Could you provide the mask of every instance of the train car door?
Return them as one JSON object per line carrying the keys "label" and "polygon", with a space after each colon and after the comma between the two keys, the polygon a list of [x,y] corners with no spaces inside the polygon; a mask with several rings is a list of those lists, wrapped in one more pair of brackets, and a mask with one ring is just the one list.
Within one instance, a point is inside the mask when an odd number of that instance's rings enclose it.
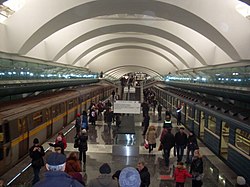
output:
{"label": "train car door", "polygon": [[19,143],[19,154],[18,158],[21,158],[28,153],[29,145],[29,140],[28,142],[29,138],[28,138],[29,136],[27,122],[27,116],[26,116],[22,118],[19,118],[18,121],[18,133],[21,141]]}
{"label": "train car door", "polygon": [[222,121],[221,123],[221,127],[220,140],[221,141],[220,144],[220,155],[227,160],[228,152],[229,135],[229,130],[230,130],[229,126],[226,122]]}
{"label": "train car door", "polygon": [[1,125],[0,123],[0,166],[1,164],[0,173],[1,171],[0,175],[4,174],[2,172],[3,168],[4,170],[5,165],[8,166],[11,162],[11,155],[10,153],[11,149],[11,145],[10,140],[11,142],[10,135],[9,123],[8,121],[4,121]]}
{"label": "train car door", "polygon": [[45,110],[45,116],[44,114],[45,118],[45,121],[49,124],[47,126],[46,139],[50,138],[52,135],[52,127],[51,112],[52,111],[51,107],[46,109]]}
{"label": "train car door", "polygon": [[63,115],[63,127],[66,127],[67,125],[68,110],[68,102],[62,102],[64,103],[60,104],[60,108],[61,112]]}

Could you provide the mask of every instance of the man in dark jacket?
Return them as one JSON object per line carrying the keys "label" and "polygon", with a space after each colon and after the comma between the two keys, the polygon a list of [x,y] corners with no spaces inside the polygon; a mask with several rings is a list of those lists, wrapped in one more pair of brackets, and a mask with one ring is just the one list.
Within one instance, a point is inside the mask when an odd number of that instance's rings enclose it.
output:
{"label": "man in dark jacket", "polygon": [[162,145],[162,148],[164,152],[164,157],[165,163],[167,167],[169,166],[169,162],[170,152],[173,147],[174,147],[175,143],[175,138],[173,134],[171,132],[171,128],[166,129],[165,127],[162,132],[160,140]]}
{"label": "man in dark jacket", "polygon": [[68,187],[72,186],[76,187],[80,187],[84,186],[70,176],[65,172],[64,173],[66,161],[66,156],[62,154],[53,152],[53,153],[50,154],[47,159],[46,167],[48,171],[46,172],[45,173],[45,179],[35,184],[34,187],[43,187],[47,186],[58,187]]}
{"label": "man in dark jacket", "polygon": [[184,127],[180,127],[179,133],[178,131],[175,135],[175,140],[177,155],[177,162],[181,162],[184,154],[184,149],[186,148],[187,144],[187,136],[185,132],[184,131]]}
{"label": "man in dark jacket", "polygon": [[140,187],[149,187],[150,183],[150,174],[147,167],[145,166],[145,162],[143,161],[139,161],[137,165],[137,169],[140,175],[141,180],[141,184]]}

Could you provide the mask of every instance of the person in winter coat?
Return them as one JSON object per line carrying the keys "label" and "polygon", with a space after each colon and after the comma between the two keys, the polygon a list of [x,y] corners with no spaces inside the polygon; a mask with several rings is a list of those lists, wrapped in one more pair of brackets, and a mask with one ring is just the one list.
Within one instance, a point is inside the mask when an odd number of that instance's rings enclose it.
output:
{"label": "person in winter coat", "polygon": [[147,167],[145,166],[145,162],[143,161],[139,161],[137,165],[137,171],[139,172],[141,180],[141,184],[140,187],[149,187],[150,183],[150,174]]}
{"label": "person in winter coat", "polygon": [[163,123],[163,128],[170,129],[174,128],[172,127],[172,123],[171,118],[168,114],[167,116],[166,114],[165,119]]}
{"label": "person in winter coat", "polygon": [[36,137],[33,141],[33,145],[29,150],[29,155],[32,160],[32,166],[34,174],[34,177],[32,183],[33,185],[39,181],[40,180],[39,175],[41,167],[44,166],[44,162],[43,157],[45,154],[44,149],[39,143],[39,141]]}
{"label": "person in winter coat", "polygon": [[171,133],[171,129],[166,129],[164,128],[161,135],[160,140],[162,147],[162,149],[164,153],[164,157],[165,163],[167,167],[169,166],[169,162],[170,152],[173,147],[174,147],[175,143],[175,138],[173,134]]}
{"label": "person in winter coat", "polygon": [[79,113],[77,113],[76,119],[75,123],[76,135],[81,131],[81,114]]}
{"label": "person in winter coat", "polygon": [[79,154],[79,161],[82,162],[82,160],[85,166],[86,164],[86,151],[88,150],[88,146],[87,143],[88,137],[86,129],[83,129],[81,132],[81,133],[77,139],[76,141],[78,141],[78,144],[79,148],[78,146]]}
{"label": "person in winter coat", "polygon": [[71,152],[69,156],[66,160],[66,165],[65,172],[72,176],[75,172],[81,172],[81,167],[80,162],[77,157],[77,154],[75,152]]}
{"label": "person in winter coat", "polygon": [[[67,147],[67,143],[65,135],[64,136],[63,132],[59,132],[58,135],[59,136],[61,136],[63,144],[64,151]],[[57,138],[56,138],[55,143],[59,143],[57,142],[61,140]]]}
{"label": "person in winter coat", "polygon": [[58,151],[63,154],[64,154],[64,150],[66,146],[66,139],[63,139],[61,135],[58,135],[56,138],[55,143],[49,143],[50,146],[54,147],[55,151],[58,152]]}
{"label": "person in winter coat", "polygon": [[192,175],[189,173],[188,172],[184,167],[183,164],[183,162],[179,162],[178,161],[177,166],[174,172],[174,178],[176,182],[176,187],[184,187],[185,181],[187,177],[192,178]]}
{"label": "person in winter coat", "polygon": [[144,130],[142,135],[144,136],[146,133],[148,129],[150,121],[150,117],[148,113],[145,113],[145,115],[143,121],[144,126]]}
{"label": "person in winter coat", "polygon": [[95,107],[94,106],[90,109],[89,116],[89,122],[93,125],[95,126],[96,125],[97,115],[96,110],[95,112]]}
{"label": "person in winter coat", "polygon": [[[189,134],[187,141],[187,154],[186,163],[191,163],[193,155],[194,155],[194,150],[198,148],[197,140],[195,135],[193,131],[190,131]],[[190,154],[191,152],[191,156],[190,158]]]}
{"label": "person in winter coat", "polygon": [[89,129],[88,124],[88,119],[87,112],[85,111],[82,112],[82,117],[81,130],[84,129],[86,129],[88,132],[88,127]]}
{"label": "person in winter coat", "polygon": [[192,187],[201,187],[203,183],[202,181],[203,175],[203,165],[202,156],[200,154],[199,149],[196,149],[194,152],[194,156],[193,156],[191,165],[190,169],[190,173],[191,173],[193,177],[192,182]]}
{"label": "person in winter coat", "polygon": [[81,168],[80,162],[77,157],[77,154],[75,152],[71,152],[69,156],[66,161],[66,165],[65,172],[71,176],[75,179],[82,184],[84,184],[83,178],[80,172],[82,171]]}
{"label": "person in winter coat", "polygon": [[81,130],[84,129],[86,129],[88,132],[88,127],[89,129],[88,124],[88,116],[86,111],[83,111],[82,114]]}
{"label": "person in winter coat", "polygon": [[185,132],[184,131],[184,127],[180,127],[179,132],[178,131],[175,135],[175,140],[177,155],[177,162],[183,161],[182,160],[184,153],[184,149],[186,148],[187,144],[187,136]]}
{"label": "person in winter coat", "polygon": [[145,139],[148,141],[149,147],[149,153],[154,149],[152,148],[156,148],[156,139],[157,137],[156,130],[155,126],[151,125],[148,129],[148,131],[147,131]]}
{"label": "person in winter coat", "polygon": [[64,173],[66,162],[66,156],[62,154],[58,153],[52,152],[47,158],[46,168],[48,171],[44,173],[44,179],[35,184],[33,187],[58,187],[68,187],[72,186],[77,187],[83,187],[83,185],[78,182],[78,181],[74,179],[69,175],[65,172]]}
{"label": "person in winter coat", "polygon": [[100,174],[97,178],[90,180],[89,185],[88,183],[88,187],[118,187],[118,182],[116,180],[112,179],[112,178],[111,174],[110,176],[111,170],[110,166],[106,163],[105,163],[101,165],[99,169]]}
{"label": "person in winter coat", "polygon": [[161,116],[162,110],[162,106],[159,102],[157,109],[158,113],[158,120],[159,122],[162,118]]}
{"label": "person in winter coat", "polygon": [[107,123],[109,130],[111,129],[111,125],[114,119],[114,114],[112,110],[111,112],[111,108],[108,108],[105,112],[105,122]]}

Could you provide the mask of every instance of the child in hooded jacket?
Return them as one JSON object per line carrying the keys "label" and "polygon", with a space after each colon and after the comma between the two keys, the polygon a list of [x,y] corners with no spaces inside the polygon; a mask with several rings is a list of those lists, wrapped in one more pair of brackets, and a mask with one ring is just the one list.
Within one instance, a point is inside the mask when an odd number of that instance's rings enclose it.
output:
{"label": "child in hooded jacket", "polygon": [[174,172],[174,178],[176,182],[176,187],[184,187],[185,181],[187,177],[192,178],[192,175],[184,168],[183,163],[184,162],[179,162],[178,161],[177,166]]}

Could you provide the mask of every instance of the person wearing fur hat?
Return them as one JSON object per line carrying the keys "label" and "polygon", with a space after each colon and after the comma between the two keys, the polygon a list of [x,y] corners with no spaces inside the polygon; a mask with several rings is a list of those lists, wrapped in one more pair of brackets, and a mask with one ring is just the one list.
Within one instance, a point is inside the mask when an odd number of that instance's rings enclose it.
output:
{"label": "person wearing fur hat", "polygon": [[71,186],[78,187],[82,187],[83,185],[78,182],[78,181],[74,179],[69,175],[65,172],[66,162],[66,156],[60,153],[58,153],[52,152],[47,158],[46,166],[47,172],[44,173],[45,178],[34,185],[34,187],[42,187],[46,186],[61,187],[67,187]]}
{"label": "person wearing fur hat", "polygon": [[100,174],[97,178],[90,180],[89,185],[88,183],[88,187],[118,187],[118,184],[116,180],[113,180],[111,174],[110,176],[111,170],[111,169],[109,165],[110,164],[105,163],[101,165],[99,169]]}
{"label": "person wearing fur hat", "polygon": [[245,178],[241,176],[237,176],[237,178],[236,182],[235,187],[248,187],[248,184],[247,186]]}

